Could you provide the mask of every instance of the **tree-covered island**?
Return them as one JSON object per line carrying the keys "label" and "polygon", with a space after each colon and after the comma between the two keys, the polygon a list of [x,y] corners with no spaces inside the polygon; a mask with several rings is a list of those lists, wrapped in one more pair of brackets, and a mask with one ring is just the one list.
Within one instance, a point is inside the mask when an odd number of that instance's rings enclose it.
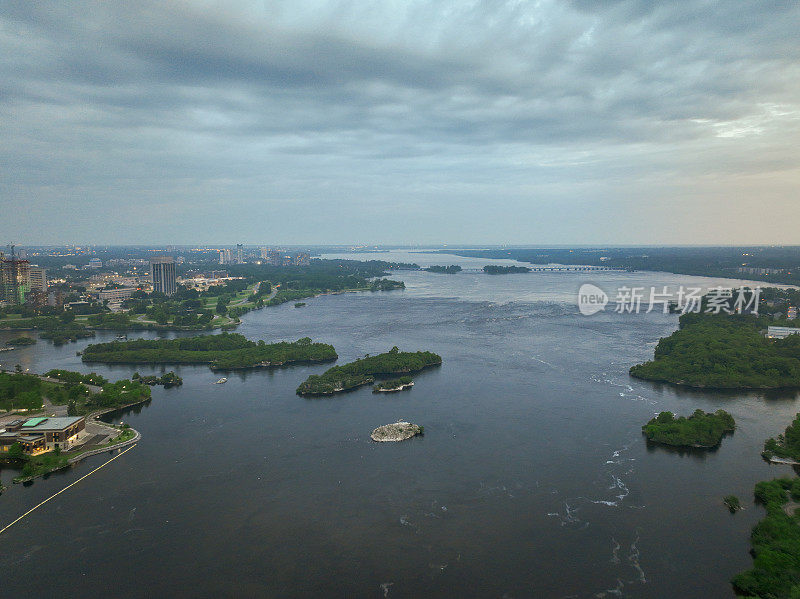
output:
{"label": "tree-covered island", "polygon": [[433,265],[423,269],[421,269],[428,272],[446,274],[456,274],[462,270],[462,267],[458,265],[451,265],[447,266],[441,265]]}
{"label": "tree-covered island", "polygon": [[385,393],[398,392],[406,389],[410,389],[414,384],[411,376],[405,376],[384,381],[379,383],[373,387],[373,393]]}
{"label": "tree-covered island", "polygon": [[170,371],[160,376],[152,375],[141,375],[137,372],[133,373],[132,380],[151,386],[161,385],[165,388],[170,388],[176,386],[181,386],[183,382],[182,378],[173,371]]}
{"label": "tree-covered island", "polygon": [[330,368],[321,375],[312,375],[297,388],[297,395],[308,396],[330,395],[350,390],[365,385],[373,383],[375,376],[388,376],[416,372],[442,364],[442,358],[438,355],[429,351],[401,352],[394,346],[389,352],[363,358],[347,364]]}
{"label": "tree-covered island", "polygon": [[338,357],[332,345],[314,342],[308,337],[292,342],[281,342],[268,344],[263,341],[252,341],[239,334],[222,333],[217,335],[208,335],[171,339],[117,341],[90,345],[83,351],[82,360],[88,362],[141,364],[207,364],[213,369],[225,370],[283,366],[296,363],[314,363],[334,360]]}
{"label": "tree-covered island", "polygon": [[698,448],[710,448],[718,446],[725,434],[732,433],[735,429],[735,422],[732,416],[724,410],[718,410],[713,413],[707,413],[698,409],[689,417],[676,417],[672,412],[666,411],[659,414],[642,427],[642,432],[650,442],[677,447]]}
{"label": "tree-covered island", "polygon": [[36,344],[36,340],[34,338],[26,336],[21,336],[12,339],[6,342],[6,345],[14,347],[19,346],[24,346]]}
{"label": "tree-covered island", "polygon": [[698,388],[741,389],[800,388],[800,335],[791,335],[783,339],[768,339],[761,332],[769,322],[765,317],[696,313],[686,313],[679,318],[680,328],[670,336],[660,339],[656,347],[653,360],[631,367],[630,375],[642,379]]}

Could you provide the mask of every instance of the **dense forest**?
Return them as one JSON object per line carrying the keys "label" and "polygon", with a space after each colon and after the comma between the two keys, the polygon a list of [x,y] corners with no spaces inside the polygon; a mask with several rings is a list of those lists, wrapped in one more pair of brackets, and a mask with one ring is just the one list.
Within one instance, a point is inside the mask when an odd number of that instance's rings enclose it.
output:
{"label": "dense forest", "polygon": [[800,387],[800,336],[793,335],[783,339],[768,339],[760,333],[767,323],[764,319],[751,316],[718,315],[699,313],[688,313],[681,316],[679,330],[658,342],[652,361],[633,366],[630,370],[630,375],[643,379],[695,387],[740,389],[760,388]]}
{"label": "dense forest", "polygon": [[215,369],[234,369],[284,365],[305,362],[319,362],[335,360],[337,355],[332,345],[313,342],[307,337],[294,342],[281,342],[268,344],[263,341],[251,341],[239,334],[223,333],[218,335],[209,335],[172,339],[118,341],[90,345],[84,350],[82,358],[85,362],[158,364],[208,364]]}
{"label": "dense forest", "polygon": [[321,375],[312,375],[297,388],[298,395],[328,395],[349,390],[374,382],[374,377],[416,372],[432,366],[440,365],[442,361],[441,357],[434,353],[425,351],[409,352],[400,352],[397,347],[393,347],[389,352],[363,358],[347,364],[332,367]]}
{"label": "dense forest", "polygon": [[718,410],[714,413],[707,413],[698,409],[689,417],[676,417],[672,412],[666,411],[659,414],[642,427],[643,433],[649,441],[666,445],[681,447],[699,447],[708,448],[718,446],[724,435],[735,431],[735,423],[733,417],[727,412],[723,410]]}
{"label": "dense forest", "polygon": [[738,592],[750,598],[777,599],[795,599],[800,596],[800,511],[795,507],[789,508],[789,501],[800,502],[800,478],[795,477],[759,482],[755,488],[755,500],[764,506],[767,512],[765,518],[755,525],[751,534],[753,565],[751,569],[736,576],[732,582]]}
{"label": "dense forest", "polygon": [[774,457],[793,460],[800,462],[800,414],[798,414],[793,422],[786,428],[784,433],[775,438],[768,439],[765,443],[762,455],[767,459]]}

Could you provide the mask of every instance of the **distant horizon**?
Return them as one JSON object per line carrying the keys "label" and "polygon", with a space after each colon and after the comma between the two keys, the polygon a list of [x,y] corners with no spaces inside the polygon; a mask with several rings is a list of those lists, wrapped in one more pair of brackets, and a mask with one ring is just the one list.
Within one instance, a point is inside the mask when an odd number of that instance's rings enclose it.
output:
{"label": "distant horizon", "polygon": [[[794,244],[765,243],[753,244],[638,244],[634,243],[580,244],[464,243],[455,244],[447,243],[416,244],[344,243],[340,244],[300,243],[241,243],[244,248],[263,248],[270,247],[320,249],[331,248],[367,251],[374,250],[409,249],[475,249],[574,249],[654,248],[658,249],[677,248],[800,248],[800,243]],[[59,244],[52,243],[40,244],[14,244],[16,249],[39,248],[57,248],[72,247],[161,249],[166,248],[197,249],[235,248],[237,243],[210,243],[180,244],[176,243],[146,244],[68,243]],[[2,244],[0,251],[8,253],[7,246]]]}

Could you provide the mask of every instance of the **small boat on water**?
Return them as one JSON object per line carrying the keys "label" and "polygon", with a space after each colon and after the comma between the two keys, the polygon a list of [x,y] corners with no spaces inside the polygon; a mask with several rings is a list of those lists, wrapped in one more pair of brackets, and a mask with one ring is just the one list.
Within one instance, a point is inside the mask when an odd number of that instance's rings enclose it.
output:
{"label": "small boat on water", "polygon": [[223,384],[227,382],[227,378],[223,377],[224,378],[221,378],[213,384]]}
{"label": "small boat on water", "polygon": [[116,336],[116,340],[127,340],[127,334],[120,334]]}

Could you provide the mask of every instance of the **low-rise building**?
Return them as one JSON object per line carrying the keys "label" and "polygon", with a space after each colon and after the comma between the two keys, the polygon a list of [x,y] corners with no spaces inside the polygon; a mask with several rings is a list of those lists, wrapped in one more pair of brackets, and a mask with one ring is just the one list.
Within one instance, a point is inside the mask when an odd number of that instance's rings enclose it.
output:
{"label": "low-rise building", "polygon": [[98,294],[100,302],[107,300],[110,303],[118,303],[130,298],[138,289],[131,287],[124,287],[122,288],[101,290]]}
{"label": "low-rise building", "polygon": [[800,334],[800,328],[794,327],[769,326],[767,332],[767,337],[773,339],[782,339],[787,337],[793,334]]}
{"label": "low-rise building", "polygon": [[28,454],[35,454],[53,450],[57,448],[66,451],[81,443],[85,435],[85,419],[82,415],[74,417],[41,417],[12,421],[0,433],[0,453],[7,452],[14,443],[20,443],[24,452]]}

